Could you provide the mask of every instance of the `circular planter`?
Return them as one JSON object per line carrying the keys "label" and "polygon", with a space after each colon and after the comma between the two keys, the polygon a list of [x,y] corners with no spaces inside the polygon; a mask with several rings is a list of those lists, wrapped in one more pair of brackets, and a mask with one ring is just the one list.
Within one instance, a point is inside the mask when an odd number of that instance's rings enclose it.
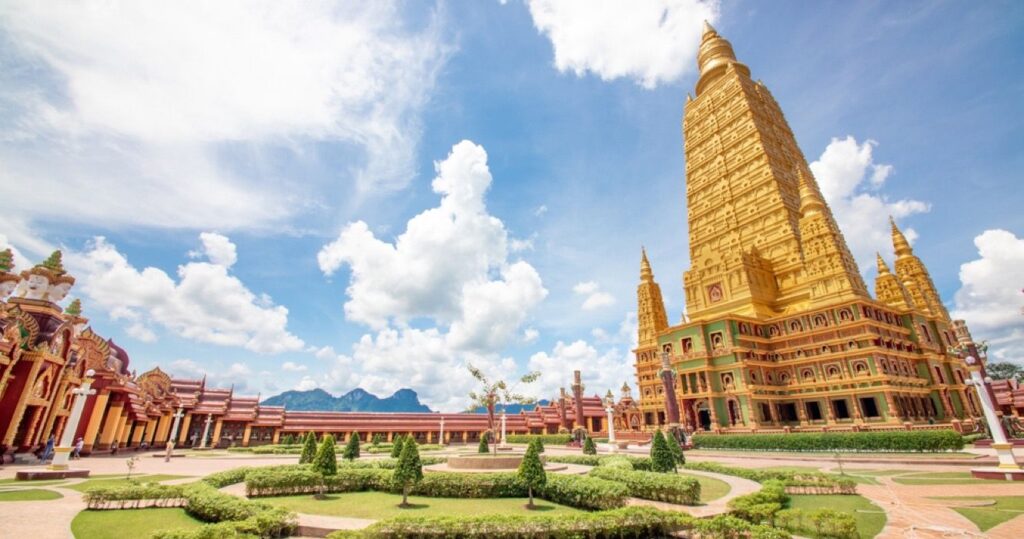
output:
{"label": "circular planter", "polygon": [[522,460],[523,454],[502,454],[500,455],[462,455],[449,457],[447,462],[448,468],[455,470],[500,470],[517,469]]}

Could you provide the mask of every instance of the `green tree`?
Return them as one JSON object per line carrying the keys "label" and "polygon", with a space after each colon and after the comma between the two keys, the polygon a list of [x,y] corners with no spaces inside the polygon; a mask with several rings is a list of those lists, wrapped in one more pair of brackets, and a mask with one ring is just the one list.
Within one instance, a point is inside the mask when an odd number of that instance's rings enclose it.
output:
{"label": "green tree", "polygon": [[399,458],[403,449],[403,445],[405,438],[403,435],[399,434],[393,437],[391,453],[390,454],[391,458]]}
{"label": "green tree", "polygon": [[312,432],[308,432],[303,441],[303,446],[299,461],[299,464],[307,464],[312,463],[317,452],[317,448],[315,434]]}
{"label": "green tree", "polygon": [[652,471],[664,473],[674,472],[676,469],[675,461],[670,448],[662,432],[658,430],[655,435],[651,446],[650,455],[652,462]]}
{"label": "green tree", "polygon": [[545,448],[542,439],[539,437],[534,437],[530,439],[529,445],[536,446],[538,453],[545,453]]}
{"label": "green tree", "polygon": [[674,461],[677,465],[681,465],[685,464],[685,456],[682,448],[674,433],[668,432],[665,436],[668,446],[673,456]]}
{"label": "green tree", "polygon": [[596,455],[597,453],[596,447],[593,440],[590,436],[586,436],[583,446],[582,450],[583,454],[590,455]]}
{"label": "green tree", "polygon": [[420,481],[423,477],[422,466],[418,450],[418,446],[413,438],[409,437],[403,443],[403,447],[396,466],[393,473],[393,482],[401,486],[403,498],[399,507],[405,508],[410,506],[407,501],[408,493],[412,486]]}
{"label": "green tree", "polygon": [[1001,380],[1015,380],[1019,382],[1024,382],[1024,368],[1013,363],[1005,362],[999,362],[995,363],[989,363],[985,368],[987,375],[994,379]]}
{"label": "green tree", "polygon": [[326,489],[326,478],[337,474],[337,459],[335,451],[335,440],[332,434],[325,435],[320,443],[312,464],[313,471],[317,472],[320,476],[320,487],[316,497],[321,500],[325,497]]}
{"label": "green tree", "polygon": [[478,453],[488,453],[489,449],[488,440],[489,434],[490,433],[486,432],[481,435],[480,440],[478,447]]}
{"label": "green tree", "polygon": [[379,445],[383,442],[383,437],[381,433],[374,433],[371,440],[371,445],[375,447]]}
{"label": "green tree", "polygon": [[290,445],[294,444],[294,437],[290,434],[289,434],[282,437],[280,443],[283,445]]}
{"label": "green tree", "polygon": [[[488,418],[488,430],[493,432],[495,428],[495,409],[498,404],[506,405],[510,403],[514,403],[526,405],[535,403],[535,399],[514,392],[504,380],[499,380],[492,382],[478,369],[469,364],[468,369],[473,377],[482,384],[480,392],[470,392],[469,396],[473,403],[470,408],[483,407],[486,411]],[[535,371],[526,374],[518,380],[516,384],[529,384],[539,379],[541,372]]]}
{"label": "green tree", "polygon": [[540,488],[546,484],[546,473],[539,455],[536,444],[532,444],[528,447],[517,471],[518,476],[528,487],[529,502],[526,508],[531,509],[535,509],[533,493],[535,488]]}
{"label": "green tree", "polygon": [[350,435],[342,454],[343,458],[347,460],[352,461],[360,457],[360,440],[359,433],[354,431]]}

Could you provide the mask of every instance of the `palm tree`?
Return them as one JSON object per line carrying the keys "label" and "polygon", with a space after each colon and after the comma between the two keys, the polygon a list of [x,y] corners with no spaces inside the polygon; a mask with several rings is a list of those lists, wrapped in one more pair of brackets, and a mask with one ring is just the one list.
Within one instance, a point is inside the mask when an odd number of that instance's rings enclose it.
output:
{"label": "palm tree", "polygon": [[[508,403],[513,403],[526,405],[535,403],[534,398],[513,392],[514,386],[510,387],[503,379],[492,382],[484,375],[482,371],[470,364],[468,368],[471,374],[482,386],[480,392],[470,392],[469,397],[473,400],[472,408],[483,407],[487,410],[488,418],[488,427],[491,432],[495,432],[495,408],[501,404],[503,412]],[[526,374],[517,381],[515,385],[532,383],[538,379],[541,374],[538,370]]]}

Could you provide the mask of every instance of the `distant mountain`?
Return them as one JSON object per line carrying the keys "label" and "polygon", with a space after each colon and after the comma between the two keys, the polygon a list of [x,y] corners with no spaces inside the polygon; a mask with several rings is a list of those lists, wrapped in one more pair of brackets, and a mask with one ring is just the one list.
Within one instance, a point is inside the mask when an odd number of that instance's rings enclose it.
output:
{"label": "distant mountain", "polygon": [[[505,407],[506,414],[519,414],[521,410],[530,411],[534,409],[537,405],[546,406],[550,401],[543,399],[534,404],[527,405],[515,404],[510,404]],[[471,413],[486,413],[486,407],[479,407],[468,411]],[[496,414],[500,415],[502,408],[500,405],[496,408]]]}
{"label": "distant mountain", "polygon": [[382,399],[360,388],[355,389],[339,397],[335,397],[320,388],[306,391],[287,391],[279,395],[264,400],[261,404],[271,406],[282,406],[291,411],[350,411],[373,412],[433,412],[428,407],[419,401],[416,392],[410,389],[400,389],[389,397]]}

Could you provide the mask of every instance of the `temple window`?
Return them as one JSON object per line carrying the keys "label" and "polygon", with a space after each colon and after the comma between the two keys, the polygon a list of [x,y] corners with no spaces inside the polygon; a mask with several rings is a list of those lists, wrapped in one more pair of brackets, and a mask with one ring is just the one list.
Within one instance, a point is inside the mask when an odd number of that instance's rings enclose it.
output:
{"label": "temple window", "polygon": [[814,317],[814,326],[817,327],[825,326],[826,324],[826,319],[823,315],[819,314]]}
{"label": "temple window", "polygon": [[798,332],[802,330],[802,326],[800,322],[798,320],[794,320],[790,322],[789,327],[792,332]]}
{"label": "temple window", "polygon": [[852,312],[848,309],[843,309],[839,311],[839,317],[840,321],[846,322],[852,320]]}
{"label": "temple window", "polygon": [[806,369],[802,371],[802,378],[805,380],[813,381],[814,377],[813,371],[810,369]]}
{"label": "temple window", "polygon": [[880,412],[877,405],[877,401],[875,397],[861,397],[860,400],[861,409],[865,417],[870,418],[876,418],[880,417]]}
{"label": "temple window", "polygon": [[854,364],[854,370],[856,374],[865,374],[869,373],[867,364],[863,362],[858,362]]}
{"label": "temple window", "polygon": [[692,351],[693,347],[692,338],[683,338],[682,341],[682,347],[683,353],[688,353]]}
{"label": "temple window", "polygon": [[840,372],[839,368],[833,365],[834,366],[829,366],[826,370],[827,377],[831,378],[840,376]]}
{"label": "temple window", "polygon": [[774,326],[774,325],[769,327],[769,335],[772,337],[778,336],[779,332],[778,326]]}
{"label": "temple window", "polygon": [[719,349],[724,347],[723,336],[721,332],[715,332],[711,334],[711,340],[713,348]]}

